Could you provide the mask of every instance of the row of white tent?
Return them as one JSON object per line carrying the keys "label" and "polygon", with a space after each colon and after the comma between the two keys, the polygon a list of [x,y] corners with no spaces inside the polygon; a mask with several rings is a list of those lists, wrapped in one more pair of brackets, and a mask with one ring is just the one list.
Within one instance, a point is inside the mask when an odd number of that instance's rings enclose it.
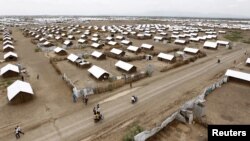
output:
{"label": "row of white tent", "polygon": [[[17,80],[9,86],[7,88],[7,95],[8,101],[15,103],[21,102],[25,101],[27,97],[30,97],[35,94],[34,93],[32,88],[30,84],[29,83],[18,80]],[[4,54],[4,60],[6,61],[10,60],[11,61],[15,60],[18,57],[16,53],[12,52],[16,49],[15,48],[13,45],[12,38],[8,29],[4,28],[3,37],[3,52],[8,52]],[[6,65],[0,69],[0,76],[6,79],[6,78],[11,77],[18,77],[20,73],[20,70],[18,66],[12,64],[8,64]]]}
{"label": "row of white tent", "polygon": [[3,34],[3,52],[5,52],[4,56],[4,60],[7,61],[12,61],[17,59],[18,58],[17,54],[13,52],[15,49],[15,47],[13,45],[12,38],[10,34],[8,29],[5,28]]}

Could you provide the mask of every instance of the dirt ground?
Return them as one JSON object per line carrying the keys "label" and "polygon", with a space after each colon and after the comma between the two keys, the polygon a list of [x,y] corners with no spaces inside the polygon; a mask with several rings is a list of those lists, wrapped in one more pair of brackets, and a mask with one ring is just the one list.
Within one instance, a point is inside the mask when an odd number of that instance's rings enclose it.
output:
{"label": "dirt ground", "polygon": [[[205,108],[205,118],[206,123],[211,125],[215,124],[229,124],[233,125],[244,124],[249,124],[250,120],[249,118],[250,114],[248,109],[249,105],[249,85],[231,81],[230,82],[217,89],[206,97]],[[194,122],[194,124],[185,124],[178,121],[174,121],[154,136],[147,140],[150,141],[161,141],[166,140],[177,141],[188,140],[203,141],[207,140],[207,128],[199,123]]]}
{"label": "dirt ground", "polygon": [[250,104],[249,101],[250,100],[249,93],[249,85],[247,84],[242,84],[238,82],[229,82],[229,83],[216,90],[210,95],[208,95],[205,109],[207,117],[207,122],[210,124],[249,124],[250,122],[250,118],[249,120],[250,113],[248,109]]}
{"label": "dirt ground", "polygon": [[[64,141],[89,140],[121,140],[130,123],[137,122],[145,128],[143,129],[149,129],[179,108],[184,102],[198,95],[206,86],[215,81],[214,76],[222,73],[228,68],[236,66],[232,61],[242,59],[241,57],[249,46],[245,44],[236,44],[232,50],[221,48],[217,51],[208,51],[208,56],[188,65],[163,73],[159,73],[147,79],[142,80],[133,84],[133,89],[129,89],[129,85],[108,93],[90,96],[89,104],[85,107],[79,98],[76,104],[72,102],[72,95],[71,91],[49,63],[49,58],[45,56],[43,52],[35,52],[35,45],[31,43],[29,38],[24,38],[19,28],[13,28],[13,38],[17,41],[14,45],[16,48],[16,52],[19,56],[17,63],[23,64],[27,71],[27,75],[25,75],[25,80],[31,83],[35,93],[35,99],[29,102],[17,106],[9,105],[6,99],[6,93],[4,90],[0,95],[0,107],[1,111],[0,118],[0,140],[10,141],[15,139],[13,132],[16,125],[20,125],[26,134],[19,140],[29,141],[30,140],[42,141],[47,140],[56,141],[66,140]],[[63,71],[70,73],[70,76],[76,80],[81,79],[87,79],[86,70],[81,70],[68,62],[63,61],[58,64]],[[93,124],[92,108],[96,103],[101,103],[101,109],[105,118],[101,123]],[[129,100],[131,95],[137,95],[140,101],[135,105],[130,105]],[[121,73],[108,67],[111,64],[105,64],[99,63],[115,74],[119,75]],[[222,63],[217,65],[216,61],[216,56],[220,56]],[[135,61],[130,63],[140,66],[140,62]],[[141,68],[143,68],[146,62],[141,61]],[[162,66],[162,62],[155,66]],[[35,79],[39,73],[39,80]],[[95,63],[95,60],[89,59]],[[80,85],[86,85],[81,82]],[[75,75],[77,72],[80,76]]]}

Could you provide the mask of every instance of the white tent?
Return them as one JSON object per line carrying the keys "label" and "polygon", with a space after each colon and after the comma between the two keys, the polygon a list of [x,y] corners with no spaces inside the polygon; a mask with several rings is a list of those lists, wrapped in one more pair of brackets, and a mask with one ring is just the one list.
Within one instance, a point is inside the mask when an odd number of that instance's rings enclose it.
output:
{"label": "white tent", "polygon": [[13,45],[12,45],[6,44],[8,45],[3,46],[3,50],[6,50],[4,49],[10,48],[14,50],[15,49]]}
{"label": "white tent", "polygon": [[176,44],[186,44],[186,40],[183,40],[177,39],[173,42]]}
{"label": "white tent", "polygon": [[116,39],[121,40],[125,39],[124,38],[123,36],[116,36]]}
{"label": "white tent", "polygon": [[154,40],[162,41],[163,39],[163,37],[157,36],[156,37],[155,35]]}
{"label": "white tent", "polygon": [[66,55],[67,53],[68,52],[64,49],[59,47],[56,47],[54,50],[55,53],[58,54],[63,53],[63,55]]}
{"label": "white tent", "polygon": [[185,47],[184,50],[184,52],[196,54],[199,52],[199,49],[195,48]]}
{"label": "white tent", "polygon": [[74,54],[70,54],[67,58],[68,60],[74,63],[74,62],[80,58],[80,57]]}
{"label": "white tent", "polygon": [[16,81],[7,88],[7,96],[9,101],[10,101],[21,92],[29,94],[34,95],[33,89],[32,88],[30,84],[29,83],[18,80]]}
{"label": "white tent", "polygon": [[128,72],[129,71],[134,67],[134,65],[127,63],[123,61],[119,61],[114,65],[117,67]]}
{"label": "white tent", "polygon": [[200,40],[200,38],[198,37],[192,37],[188,40],[195,42],[199,42]]}
{"label": "white tent", "polygon": [[63,44],[67,46],[68,46],[73,43],[69,40],[65,40]]}
{"label": "white tent", "polygon": [[79,39],[78,42],[79,43],[81,44],[86,43],[86,40],[82,39]]}
{"label": "white tent", "polygon": [[225,46],[230,44],[228,43],[230,42],[226,41],[219,40],[215,42],[220,45],[225,45]]}
{"label": "white tent", "polygon": [[68,37],[67,38],[71,40],[75,38],[73,35],[68,35]]}
{"label": "white tent", "polygon": [[92,40],[90,41],[97,42],[99,41],[99,38],[94,37],[90,39]]}
{"label": "white tent", "polygon": [[112,50],[110,52],[115,54],[118,55],[122,54],[124,52],[122,50],[114,48],[112,48]]}
{"label": "white tent", "polygon": [[131,41],[126,40],[122,40],[121,43],[125,45],[128,45],[132,43]]}
{"label": "white tent", "polygon": [[47,41],[46,41],[42,44],[45,46],[51,45],[51,42]]}
{"label": "white tent", "polygon": [[114,40],[113,37],[107,36],[109,37],[105,37],[107,38],[105,39],[109,41]]}
{"label": "white tent", "polygon": [[142,43],[141,48],[149,49],[153,49],[154,46],[149,44],[143,44]]}
{"label": "white tent", "polygon": [[14,57],[17,58],[18,57],[16,53],[12,52],[7,52],[9,53],[4,54],[4,59],[6,59],[10,57]]}
{"label": "white tent", "polygon": [[229,71],[228,69],[225,75],[229,77],[236,78],[242,80],[244,80],[250,82],[250,74],[248,73],[238,71],[232,70],[229,69]]}
{"label": "white tent", "polygon": [[101,76],[106,73],[107,74],[109,75],[109,73],[105,70],[97,66],[93,65],[89,70],[88,68],[88,72],[92,74],[96,79],[100,79]]}
{"label": "white tent", "polygon": [[8,44],[12,45],[14,43],[11,41],[7,40],[3,42],[3,45],[8,45]]}
{"label": "white tent", "polygon": [[101,45],[97,43],[93,43],[92,42],[91,47],[97,48],[101,47]]}
{"label": "white tent", "polygon": [[216,49],[217,47],[217,42],[206,41],[203,46],[203,47]]}
{"label": "white tent", "polygon": [[171,61],[174,59],[174,55],[162,53],[159,53],[157,57],[163,59]]}
{"label": "white tent", "polygon": [[127,50],[135,52],[136,52],[141,48],[134,46],[129,46],[127,49]]}
{"label": "white tent", "polygon": [[102,53],[97,51],[93,51],[95,52],[91,52],[93,53],[91,55],[94,57],[99,58],[104,54]]}
{"label": "white tent", "polygon": [[246,64],[250,64],[250,59],[249,57],[246,61]]}
{"label": "white tent", "polygon": [[108,44],[109,45],[114,46],[118,44],[118,43],[113,41],[109,41]]}
{"label": "white tent", "polygon": [[7,64],[7,65],[1,68],[0,70],[0,74],[1,76],[5,74],[6,72],[11,71],[18,73],[19,73],[19,69],[18,66],[10,64]]}

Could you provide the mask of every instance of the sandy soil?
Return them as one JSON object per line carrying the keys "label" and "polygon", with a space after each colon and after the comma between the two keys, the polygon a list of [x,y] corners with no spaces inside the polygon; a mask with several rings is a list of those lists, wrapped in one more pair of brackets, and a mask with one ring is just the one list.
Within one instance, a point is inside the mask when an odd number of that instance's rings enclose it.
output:
{"label": "sandy soil", "polygon": [[250,122],[250,118],[249,120],[250,113],[248,109],[250,104],[249,101],[250,100],[249,93],[249,85],[247,84],[243,84],[236,82],[229,82],[229,83],[213,92],[212,94],[207,97],[207,100],[205,109],[207,117],[207,122],[210,124],[249,124]]}

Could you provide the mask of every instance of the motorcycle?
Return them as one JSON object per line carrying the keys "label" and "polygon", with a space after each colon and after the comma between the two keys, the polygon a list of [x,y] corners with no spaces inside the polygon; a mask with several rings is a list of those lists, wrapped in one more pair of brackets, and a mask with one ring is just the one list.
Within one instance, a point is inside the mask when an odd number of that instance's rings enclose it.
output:
{"label": "motorcycle", "polygon": [[134,104],[138,101],[138,98],[136,96],[132,96],[131,99],[131,103]]}
{"label": "motorcycle", "polygon": [[100,112],[98,115],[98,112],[95,116],[94,114],[94,122],[96,123],[104,119],[104,117]]}

